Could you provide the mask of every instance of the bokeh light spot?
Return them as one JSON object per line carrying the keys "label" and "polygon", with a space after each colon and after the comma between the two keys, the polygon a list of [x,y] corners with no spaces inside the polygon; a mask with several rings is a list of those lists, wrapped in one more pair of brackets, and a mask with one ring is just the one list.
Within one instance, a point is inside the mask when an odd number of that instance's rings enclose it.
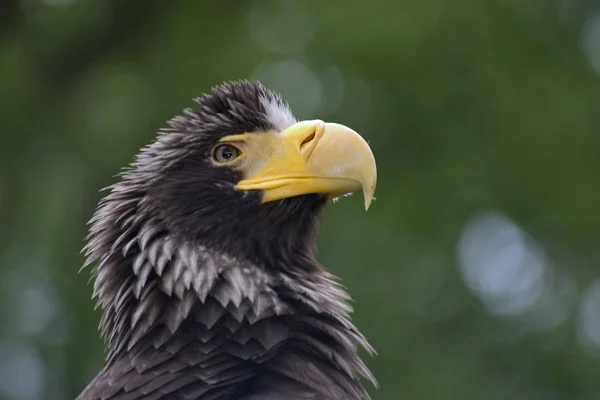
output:
{"label": "bokeh light spot", "polygon": [[15,400],[36,400],[45,398],[42,394],[44,389],[46,377],[46,368],[38,353],[34,347],[26,343],[10,342],[4,341],[0,343],[0,393]]}
{"label": "bokeh light spot", "polygon": [[600,281],[594,281],[585,290],[581,298],[578,323],[579,338],[582,343],[587,346],[592,346],[600,348]]}
{"label": "bokeh light spot", "polygon": [[582,44],[583,50],[590,63],[595,70],[600,74],[600,11],[590,16],[584,26],[582,33]]}
{"label": "bokeh light spot", "polygon": [[544,288],[544,274],[546,266],[544,254],[522,230],[506,217],[497,212],[485,212],[473,216],[465,225],[458,244],[460,267],[463,278],[470,290],[479,296],[490,313],[500,315],[517,315],[528,311],[540,297]]}
{"label": "bokeh light spot", "polygon": [[267,62],[259,66],[253,73],[253,78],[262,82],[269,88],[279,92],[286,98],[297,117],[302,119],[315,114],[322,101],[322,89],[320,81],[314,73],[305,65],[299,61],[291,60],[284,60],[276,62]]}

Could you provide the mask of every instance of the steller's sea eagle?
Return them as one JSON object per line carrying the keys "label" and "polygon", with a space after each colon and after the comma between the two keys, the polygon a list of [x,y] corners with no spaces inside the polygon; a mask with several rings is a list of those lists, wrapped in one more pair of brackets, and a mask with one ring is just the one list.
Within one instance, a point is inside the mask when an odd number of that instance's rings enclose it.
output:
{"label": "steller's sea eagle", "polygon": [[376,183],[376,166],[372,152],[363,138],[347,127],[318,120],[298,122],[284,99],[257,82],[239,81],[222,84],[195,100],[198,106],[169,121],[169,128],[161,130],[153,143],[142,149],[132,164],[109,189],[90,222],[91,226],[85,249],[88,265],[93,265],[94,295],[102,312],[100,330],[108,348],[104,367],[77,398],[81,400],[356,400],[370,399],[361,381],[362,377],[376,385],[375,378],[356,353],[358,347],[375,352],[350,320],[349,295],[315,259],[317,225],[327,200],[357,190],[363,190],[366,208],[372,200]]}

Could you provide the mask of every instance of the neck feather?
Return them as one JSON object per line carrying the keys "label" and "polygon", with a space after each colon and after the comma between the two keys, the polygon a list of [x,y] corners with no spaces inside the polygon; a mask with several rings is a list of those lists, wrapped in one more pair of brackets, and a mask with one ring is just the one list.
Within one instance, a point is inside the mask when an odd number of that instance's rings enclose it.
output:
{"label": "neck feather", "polygon": [[[86,248],[87,264],[95,265],[93,272],[95,278],[94,293],[103,312],[100,329],[108,347],[107,367],[130,352],[140,352],[139,347],[159,349],[175,337],[185,334],[191,324],[198,323],[208,340],[224,329],[233,341],[244,343],[253,338],[260,343],[259,349],[240,356],[260,360],[277,359],[277,353],[289,348],[300,349],[298,354],[315,354],[318,358],[327,360],[333,371],[341,371],[337,380],[349,379],[348,389],[339,389],[341,393],[352,394],[353,398],[368,398],[358,382],[361,375],[375,382],[373,377],[356,353],[357,346],[364,347],[370,354],[374,352],[366,340],[350,321],[349,297],[333,277],[314,260],[312,247],[292,249],[286,258],[273,255],[263,264],[244,258],[237,258],[198,241],[173,235],[157,221],[141,219],[131,202],[113,204],[109,201],[103,203],[92,220],[92,228]],[[285,370],[286,364],[276,367]]]}

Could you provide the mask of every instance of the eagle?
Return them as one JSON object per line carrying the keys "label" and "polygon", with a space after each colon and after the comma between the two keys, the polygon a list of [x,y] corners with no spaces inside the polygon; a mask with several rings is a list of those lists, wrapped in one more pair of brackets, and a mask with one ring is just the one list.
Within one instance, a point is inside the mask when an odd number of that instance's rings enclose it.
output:
{"label": "eagle", "polygon": [[112,184],[92,217],[84,249],[87,266],[91,266],[95,300],[102,311],[99,329],[106,345],[106,359],[102,369],[76,399],[81,400],[359,400],[370,399],[363,383],[378,384],[358,353],[361,347],[371,354],[376,353],[350,319],[350,298],[337,278],[316,261],[316,232],[327,201],[362,189],[366,209],[373,199],[376,183],[376,164],[371,148],[361,136],[349,127],[319,120],[298,121],[281,95],[264,87],[260,82],[243,80],[223,83],[194,100],[195,104],[167,123]]}

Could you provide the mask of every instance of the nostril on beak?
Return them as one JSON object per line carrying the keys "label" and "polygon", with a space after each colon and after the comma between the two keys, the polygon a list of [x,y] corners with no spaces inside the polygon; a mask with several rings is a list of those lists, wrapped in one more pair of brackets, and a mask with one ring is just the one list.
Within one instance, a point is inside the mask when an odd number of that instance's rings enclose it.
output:
{"label": "nostril on beak", "polygon": [[300,146],[300,151],[304,150],[305,146],[309,144],[315,139],[316,135],[316,130],[313,130],[312,133],[303,140]]}
{"label": "nostril on beak", "polygon": [[297,131],[298,134],[297,138],[301,140],[299,147],[300,152],[306,161],[309,159],[312,153],[317,146],[325,131],[325,122],[318,120],[308,121],[298,123],[298,125],[302,124]]}

